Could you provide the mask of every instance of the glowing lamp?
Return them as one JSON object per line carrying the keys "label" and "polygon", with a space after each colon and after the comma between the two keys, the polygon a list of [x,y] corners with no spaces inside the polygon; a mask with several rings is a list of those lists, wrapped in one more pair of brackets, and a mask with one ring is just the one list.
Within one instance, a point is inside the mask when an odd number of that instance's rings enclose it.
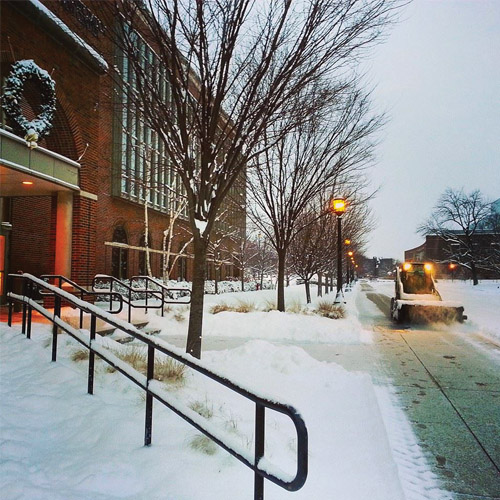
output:
{"label": "glowing lamp", "polygon": [[22,181],[22,184],[25,185],[33,185],[33,182],[31,181]]}
{"label": "glowing lamp", "polygon": [[449,266],[450,269],[452,270],[456,268],[456,264],[452,263],[450,263]]}
{"label": "glowing lamp", "polygon": [[352,240],[346,239],[344,241],[345,246],[346,245],[350,245],[351,241]]}
{"label": "glowing lamp", "polygon": [[428,263],[425,263],[424,266],[425,271],[430,272],[432,271],[432,264]]}
{"label": "glowing lamp", "polygon": [[411,269],[412,267],[413,266],[409,263],[404,263],[403,266],[403,270],[407,271]]}
{"label": "glowing lamp", "polygon": [[348,254],[351,258],[353,256],[353,252],[351,251],[349,251]]}
{"label": "glowing lamp", "polygon": [[330,207],[331,211],[337,215],[337,216],[341,216],[345,211],[346,205],[345,199],[341,198],[334,198],[331,202]]}

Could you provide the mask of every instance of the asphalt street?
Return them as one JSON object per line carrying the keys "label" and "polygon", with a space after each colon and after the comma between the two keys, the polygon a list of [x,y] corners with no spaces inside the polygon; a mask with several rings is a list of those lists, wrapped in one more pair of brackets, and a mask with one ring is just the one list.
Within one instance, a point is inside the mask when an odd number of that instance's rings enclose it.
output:
{"label": "asphalt street", "polygon": [[[390,297],[375,293],[369,284],[362,284],[362,292],[358,297],[358,307],[362,314],[361,319],[366,329],[373,329],[374,347],[363,367],[357,360],[358,368],[370,372],[375,383],[392,385],[402,406],[413,426],[414,431],[433,471],[441,480],[443,488],[451,493],[458,499],[482,499],[500,498],[500,370],[499,361],[500,347],[481,337],[471,340],[463,336],[453,326],[445,328],[430,325],[399,328],[393,325],[389,318]],[[367,307],[366,300],[372,301],[377,307],[381,314],[374,313],[373,308]],[[342,358],[353,353],[340,353],[336,361],[343,365]],[[350,364],[347,358],[346,367]]]}

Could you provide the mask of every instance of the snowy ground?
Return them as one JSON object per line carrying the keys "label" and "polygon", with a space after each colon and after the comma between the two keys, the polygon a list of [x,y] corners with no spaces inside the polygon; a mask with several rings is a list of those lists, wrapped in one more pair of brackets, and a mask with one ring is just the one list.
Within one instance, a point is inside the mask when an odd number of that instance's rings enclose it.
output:
{"label": "snowy ground", "polygon": [[[107,373],[104,363],[99,362],[94,397],[86,394],[87,361],[73,362],[70,355],[79,347],[68,335],[62,334],[57,363],[50,363],[49,329],[48,325],[36,325],[29,341],[22,336],[18,324],[11,329],[1,324],[0,376],[1,428],[0,490],[4,499],[112,499],[117,498],[190,500],[253,499],[253,473],[221,449],[199,441],[198,433],[170,411],[155,403],[152,447],[142,447],[144,428],[144,397],[134,385],[117,373]],[[337,364],[315,361],[298,346],[304,343],[370,343],[370,334],[360,326],[353,303],[357,291],[347,294],[347,318],[334,321],[313,315],[256,311],[247,313],[224,312],[214,315],[207,312],[213,303],[237,304],[239,300],[263,309],[276,297],[273,290],[208,296],[204,336],[239,337],[246,342],[236,349],[204,352],[202,361],[207,366],[254,390],[295,406],[303,416],[309,431],[309,475],[305,486],[298,493],[289,493],[266,481],[265,499],[341,499],[350,500],[444,498],[427,468],[406,418],[385,389],[374,387],[368,375],[346,371]],[[166,388],[173,397],[198,410],[207,418],[207,425],[224,430],[230,439],[252,453],[254,407],[244,400],[189,371],[183,384],[170,384]],[[267,411],[266,458],[292,475],[295,470],[295,437],[293,428],[286,418]],[[183,306],[174,309],[163,318],[152,313],[152,325],[161,330],[160,338],[186,333],[187,312]],[[303,297],[303,287],[291,287],[287,292],[287,303],[298,309]],[[482,304],[478,296],[466,309],[469,315]],[[490,284],[484,287],[488,300],[498,298]],[[458,294],[471,292],[468,287],[462,292],[455,283],[448,288]],[[116,349],[131,349],[126,346],[107,340]],[[381,293],[386,284],[380,281]],[[471,296],[481,293],[476,288]],[[491,321],[493,335],[497,331]]]}

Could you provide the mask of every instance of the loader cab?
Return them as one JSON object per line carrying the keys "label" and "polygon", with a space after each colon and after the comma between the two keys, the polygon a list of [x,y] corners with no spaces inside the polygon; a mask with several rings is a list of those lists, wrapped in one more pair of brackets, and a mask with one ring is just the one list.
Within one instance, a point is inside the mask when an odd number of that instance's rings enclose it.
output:
{"label": "loader cab", "polygon": [[398,286],[398,281],[402,289],[401,290],[404,294],[421,295],[438,295],[432,275],[433,266],[429,263],[424,263],[406,262],[398,269],[396,281],[396,289]]}

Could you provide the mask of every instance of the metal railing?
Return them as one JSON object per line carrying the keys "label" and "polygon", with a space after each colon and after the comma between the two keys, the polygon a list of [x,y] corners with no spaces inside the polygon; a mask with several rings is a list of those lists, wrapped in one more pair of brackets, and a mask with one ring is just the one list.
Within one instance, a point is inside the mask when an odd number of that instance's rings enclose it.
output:
{"label": "metal railing", "polygon": [[[109,297],[110,301],[110,307],[107,312],[114,314],[119,314],[123,308],[123,299],[120,293],[94,290],[89,290],[61,275],[51,275],[48,274],[39,276],[41,279],[49,283],[52,281],[54,286],[63,289],[63,285],[68,285],[72,290],[66,289],[65,291],[73,294],[83,300],[87,297],[100,298],[104,298]],[[39,290],[40,296],[53,296],[54,294],[45,290]],[[80,320],[79,327],[83,328],[83,310],[80,308]],[[115,300],[118,304],[117,309],[113,309],[113,304]]]}
{"label": "metal railing", "polygon": [[[35,310],[53,323],[52,336],[52,361],[56,361],[58,330],[60,328],[89,349],[88,386],[88,393],[93,395],[95,354],[137,385],[146,392],[145,425],[145,433],[144,442],[146,446],[151,444],[152,434],[153,398],[165,405],[248,467],[254,471],[254,500],[264,500],[264,478],[289,491],[295,491],[301,488],[306,481],[308,469],[308,438],[307,429],[302,418],[295,408],[289,405],[266,399],[255,394],[207,368],[198,360],[178,350],[174,350],[167,344],[142,332],[133,326],[105,312],[96,306],[78,298],[29,274],[22,275],[8,275],[13,279],[22,280],[22,294],[8,292],[9,310],[8,325],[12,325],[12,308],[15,301],[22,303],[28,314],[23,313],[22,333],[30,337],[31,329],[31,310]],[[253,457],[243,448],[237,449],[228,442],[232,439],[225,440],[223,435],[206,425],[205,419],[189,407],[181,404],[162,388],[162,384],[154,379],[155,357],[156,352],[160,352],[181,363],[255,403],[254,453]],[[286,415],[291,419],[297,434],[297,470],[295,476],[284,479],[272,471],[278,469],[266,461],[264,448],[265,438],[265,408]],[[96,323],[98,318],[147,345],[147,375],[140,373],[96,341]],[[89,336],[82,330],[77,330],[63,321],[60,316],[62,302],[68,303],[91,315]],[[55,302],[54,313],[49,311],[32,299],[34,287],[53,293]]]}
{"label": "metal railing", "polygon": [[[130,285],[119,279],[109,275],[100,274],[95,276],[92,282],[92,289],[97,292],[104,290],[112,292],[120,293],[124,301],[128,306],[128,322],[131,322],[133,308],[142,309],[147,313],[150,308],[161,310],[161,315],[164,316],[164,306],[167,304],[189,304],[191,300],[191,290],[183,288],[171,288],[166,286],[162,283],[148,276],[135,276],[130,279]],[[174,293],[179,295],[182,293],[189,296],[189,300],[174,300]],[[139,286],[139,280],[143,280],[146,286]],[[136,300],[144,300],[146,304],[138,304]],[[151,304],[150,299],[155,300],[160,303]],[[141,299],[134,299],[133,295],[139,295]],[[103,284],[106,288],[100,288]]]}

